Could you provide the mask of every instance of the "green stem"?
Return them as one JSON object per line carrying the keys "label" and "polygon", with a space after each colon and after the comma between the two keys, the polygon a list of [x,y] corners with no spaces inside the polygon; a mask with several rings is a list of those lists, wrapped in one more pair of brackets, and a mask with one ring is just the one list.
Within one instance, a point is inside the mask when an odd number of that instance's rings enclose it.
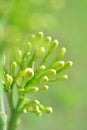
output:
{"label": "green stem", "polygon": [[13,92],[12,91],[8,93],[7,94],[8,100],[10,111],[12,112],[14,108],[13,103]]}
{"label": "green stem", "polygon": [[[3,76],[2,69],[3,71],[2,67],[2,63],[0,63],[0,130],[6,130],[6,120],[7,118],[5,113],[4,104],[4,94],[2,93],[4,93],[3,89],[2,80],[2,74]],[[0,56],[0,61],[2,61],[2,56]]]}
{"label": "green stem", "polygon": [[18,126],[20,123],[20,114],[22,113],[15,111],[17,110],[13,110],[11,113],[11,114],[8,126],[8,130],[15,130]]}

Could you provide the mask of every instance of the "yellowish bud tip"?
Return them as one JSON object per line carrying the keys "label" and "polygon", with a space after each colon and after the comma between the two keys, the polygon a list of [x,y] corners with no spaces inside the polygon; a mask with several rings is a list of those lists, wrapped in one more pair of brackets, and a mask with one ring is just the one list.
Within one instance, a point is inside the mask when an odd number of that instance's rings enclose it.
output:
{"label": "yellowish bud tip", "polygon": [[44,110],[46,112],[49,114],[51,114],[53,111],[51,107],[45,107]]}
{"label": "yellowish bud tip", "polygon": [[38,35],[39,38],[43,38],[44,35],[43,32],[39,32]]}
{"label": "yellowish bud tip", "polygon": [[39,69],[41,70],[45,70],[46,68],[45,64],[44,66],[43,64],[42,67],[41,65]]}
{"label": "yellowish bud tip", "polygon": [[41,53],[44,53],[45,52],[45,48],[42,46],[40,49]]}
{"label": "yellowish bud tip", "polygon": [[58,40],[54,40],[53,43],[56,47],[57,47],[59,43]]}
{"label": "yellowish bud tip", "polygon": [[56,70],[55,69],[51,69],[50,71],[52,75],[56,75]]}
{"label": "yellowish bud tip", "polygon": [[14,60],[11,64],[12,69],[15,69],[17,65],[17,64]]}
{"label": "yellowish bud tip", "polygon": [[50,87],[46,85],[42,87],[38,90],[41,91],[44,92],[42,91],[47,91],[49,88]]}
{"label": "yellowish bud tip", "polygon": [[26,74],[29,78],[30,79],[34,76],[34,72],[32,68],[26,68],[22,73],[23,76],[26,76]]}
{"label": "yellowish bud tip", "polygon": [[49,86],[45,85],[44,88],[46,90],[50,89],[49,88]]}
{"label": "yellowish bud tip", "polygon": [[70,65],[68,66],[72,66],[73,64],[73,62],[71,61],[66,62]]}
{"label": "yellowish bud tip", "polygon": [[47,81],[49,80],[47,76],[43,76],[40,80],[41,85],[43,83],[49,82]]}
{"label": "yellowish bud tip", "polygon": [[30,51],[31,47],[31,42],[30,41],[26,44],[25,49],[25,51]]}
{"label": "yellowish bud tip", "polygon": [[36,105],[37,103],[37,105],[41,103],[37,100],[33,100]]}
{"label": "yellowish bud tip", "polygon": [[68,75],[63,75],[62,78],[64,79],[68,79]]}
{"label": "yellowish bud tip", "polygon": [[51,42],[52,39],[49,35],[47,38],[46,36],[46,41],[49,42]]}
{"label": "yellowish bud tip", "polygon": [[62,52],[66,53],[66,48],[64,46],[62,49]]}
{"label": "yellowish bud tip", "polygon": [[5,77],[6,84],[11,85],[13,81],[13,78],[8,74],[6,74]]}
{"label": "yellowish bud tip", "polygon": [[65,62],[63,61],[57,61],[59,62],[55,62],[52,66],[52,68],[56,70],[57,72],[59,70],[64,66]]}

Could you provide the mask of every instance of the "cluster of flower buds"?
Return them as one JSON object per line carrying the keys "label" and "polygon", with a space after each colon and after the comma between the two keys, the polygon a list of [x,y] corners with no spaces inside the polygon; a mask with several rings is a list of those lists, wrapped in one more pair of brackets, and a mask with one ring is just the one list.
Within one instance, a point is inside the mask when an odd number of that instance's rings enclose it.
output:
{"label": "cluster of flower buds", "polygon": [[[48,90],[49,86],[48,85],[49,82],[54,82],[67,79],[69,77],[65,74],[61,75],[61,72],[67,69],[72,66],[72,61],[67,61],[65,62],[60,60],[65,54],[66,53],[66,49],[64,47],[58,50],[58,44],[59,44],[57,40],[52,40],[51,37],[45,37],[43,33],[41,32],[39,32],[39,33],[30,37],[29,38],[28,43],[24,44],[21,48],[16,51],[15,51],[14,55],[11,55],[10,62],[8,63],[7,64],[5,60],[4,61],[3,69],[4,67],[4,73],[3,82],[5,91],[9,93],[16,85],[17,89],[19,97],[24,97],[23,100],[27,95],[39,92],[43,92],[47,90]],[[25,101],[22,105],[21,110],[23,110],[25,112],[33,112],[40,116],[43,110],[44,111],[48,113],[52,113],[52,108],[48,107],[43,107],[45,106],[41,105],[39,101],[35,100],[30,100],[26,103]],[[9,68],[8,70],[6,66],[8,64],[9,64]]]}

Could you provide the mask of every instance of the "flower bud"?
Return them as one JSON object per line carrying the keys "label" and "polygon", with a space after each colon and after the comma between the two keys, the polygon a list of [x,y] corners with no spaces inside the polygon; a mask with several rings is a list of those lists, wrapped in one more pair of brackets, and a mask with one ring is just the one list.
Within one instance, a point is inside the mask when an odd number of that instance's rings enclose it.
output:
{"label": "flower bud", "polygon": [[45,49],[42,45],[37,51],[36,54],[37,56],[35,57],[38,57],[44,54],[45,53]]}
{"label": "flower bud", "polygon": [[54,52],[58,45],[59,44],[57,40],[55,40],[50,44],[49,53],[50,55],[53,51]]}
{"label": "flower bud", "polygon": [[14,72],[17,66],[17,64],[14,60],[11,64],[11,74],[14,75]]}
{"label": "flower bud", "polygon": [[25,47],[25,53],[29,52],[31,48],[31,42],[28,42]]}
{"label": "flower bud", "polygon": [[21,50],[17,50],[15,56],[18,63],[20,63],[22,60],[22,51]]}
{"label": "flower bud", "polygon": [[40,80],[40,84],[44,84],[48,82],[48,80],[49,80],[47,76],[42,76]]}
{"label": "flower bud", "polygon": [[58,60],[64,56],[66,52],[66,47],[65,49],[64,47],[60,49],[56,57],[56,60]]}
{"label": "flower bud", "polygon": [[36,115],[40,117],[42,114],[42,113],[39,109],[35,111]]}
{"label": "flower bud", "polygon": [[52,112],[52,108],[50,107],[45,107],[44,110],[46,113],[51,114]]}
{"label": "flower bud", "polygon": [[40,71],[44,71],[46,68],[46,66],[45,65],[41,65],[39,69]]}
{"label": "flower bud", "polygon": [[5,77],[5,82],[6,88],[5,88],[8,92],[13,81],[13,78],[8,74],[6,74]]}
{"label": "flower bud", "polygon": [[68,75],[63,75],[55,79],[50,80],[50,82],[55,82],[64,80],[68,79]]}
{"label": "flower bud", "polygon": [[32,34],[29,39],[31,43],[35,40],[36,36],[33,34]]}
{"label": "flower bud", "polygon": [[37,38],[42,39],[44,35],[43,32],[39,32],[37,35]]}
{"label": "flower bud", "polygon": [[49,43],[50,43],[52,39],[51,38],[49,35],[47,38],[46,36],[46,42]]}
{"label": "flower bud", "polygon": [[65,61],[59,61],[54,63],[53,62],[52,68],[56,70],[57,71],[58,71],[62,68],[63,68],[65,63],[63,62]]}
{"label": "flower bud", "polygon": [[38,89],[40,90],[37,91],[43,91],[41,92],[46,91],[49,89],[49,88],[50,87],[46,85],[44,86]]}
{"label": "flower bud", "polygon": [[30,101],[24,105],[30,107],[31,106],[32,107],[37,105],[41,103],[37,100],[34,100]]}
{"label": "flower bud", "polygon": [[19,94],[24,93],[22,94],[26,93],[30,94],[35,93],[39,90],[37,87],[30,87],[26,89],[22,88],[24,89],[19,89]]}
{"label": "flower bud", "polygon": [[55,76],[56,74],[56,70],[54,69],[50,69],[43,74],[49,77],[49,78]]}
{"label": "flower bud", "polygon": [[21,77],[25,77],[26,80],[28,78],[29,81],[32,77],[33,79],[34,73],[34,72],[32,68],[26,68],[26,69],[19,73],[16,77],[16,81]]}
{"label": "flower bud", "polygon": [[63,69],[64,70],[70,68],[73,64],[73,62],[71,61],[67,61],[64,66]]}

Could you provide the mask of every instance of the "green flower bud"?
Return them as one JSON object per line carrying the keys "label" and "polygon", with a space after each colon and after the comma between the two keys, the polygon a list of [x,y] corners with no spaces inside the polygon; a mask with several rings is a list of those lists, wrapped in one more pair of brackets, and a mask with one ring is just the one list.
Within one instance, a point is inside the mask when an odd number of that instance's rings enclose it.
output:
{"label": "green flower bud", "polygon": [[46,36],[46,42],[49,43],[51,42],[52,38],[48,36],[47,38]]}
{"label": "green flower bud", "polygon": [[63,62],[65,61],[59,61],[54,63],[53,62],[52,68],[56,70],[57,71],[58,71],[62,68],[63,68],[65,63]]}
{"label": "green flower bud", "polygon": [[19,64],[22,60],[22,51],[21,50],[17,50],[15,56],[16,59]]}
{"label": "green flower bud", "polygon": [[31,47],[31,42],[28,42],[25,47],[25,52],[26,52],[30,51]]}
{"label": "green flower bud", "polygon": [[31,80],[29,79],[33,78],[34,74],[34,72],[32,68],[27,68],[21,72],[17,75],[15,80],[17,81],[20,77],[25,77],[25,79]]}
{"label": "green flower bud", "polygon": [[45,53],[45,49],[42,45],[37,51],[36,53],[36,57],[38,57],[44,54]]}
{"label": "green flower bud", "polygon": [[37,38],[42,39],[44,35],[43,32],[39,32],[37,35]]}
{"label": "green flower bud", "polygon": [[38,92],[39,88],[35,87],[30,87],[26,89],[22,88],[24,89],[19,89],[19,94],[23,94],[26,93],[30,94]]}
{"label": "green flower bud", "polygon": [[17,64],[14,60],[11,64],[11,73],[14,77],[14,72],[17,66]]}
{"label": "green flower bud", "polygon": [[29,39],[30,42],[33,43],[36,37],[34,34],[30,36]]}
{"label": "green flower bud", "polygon": [[38,89],[40,90],[37,91],[43,91],[41,92],[46,91],[49,89],[49,88],[50,87],[46,85],[44,86]]}
{"label": "green flower bud", "polygon": [[44,110],[46,113],[51,114],[53,110],[52,109],[51,107],[45,107]]}
{"label": "green flower bud", "polygon": [[56,40],[53,41],[53,42],[49,44],[49,48],[44,58],[45,59],[43,59],[41,64],[44,64],[49,56],[50,55],[54,52],[58,45],[58,41]]}
{"label": "green flower bud", "polygon": [[50,80],[49,82],[55,82],[64,80],[68,79],[68,75],[63,75],[55,79]]}
{"label": "green flower bud", "polygon": [[55,50],[57,47],[59,43],[58,40],[54,40],[52,44],[53,49]]}
{"label": "green flower bud", "polygon": [[64,66],[63,69],[64,70],[70,68],[73,64],[73,62],[71,61],[67,61]]}
{"label": "green flower bud", "polygon": [[49,80],[47,76],[42,76],[39,82],[40,84],[44,84],[48,82],[48,80]]}
{"label": "green flower bud", "polygon": [[55,59],[56,60],[58,60],[64,56],[66,52],[66,47],[65,49],[64,47],[60,49]]}
{"label": "green flower bud", "polygon": [[33,100],[28,102],[25,104],[25,107],[29,106],[27,107],[32,107],[37,105],[41,103],[37,100]]}
{"label": "green flower bud", "polygon": [[43,74],[49,77],[49,78],[55,76],[56,74],[56,70],[54,69],[50,69]]}
{"label": "green flower bud", "polygon": [[45,65],[41,65],[39,68],[40,71],[44,71],[46,68],[46,66]]}
{"label": "green flower bud", "polygon": [[11,77],[9,74],[6,74],[5,77],[5,88],[6,86],[5,90],[8,91],[10,90],[10,87],[13,81],[12,75]]}
{"label": "green flower bud", "polygon": [[35,111],[36,115],[40,117],[42,114],[42,113],[39,109]]}
{"label": "green flower bud", "polygon": [[52,54],[50,53],[54,52],[58,45],[59,44],[57,40],[54,40],[50,45],[49,52],[47,53]]}

